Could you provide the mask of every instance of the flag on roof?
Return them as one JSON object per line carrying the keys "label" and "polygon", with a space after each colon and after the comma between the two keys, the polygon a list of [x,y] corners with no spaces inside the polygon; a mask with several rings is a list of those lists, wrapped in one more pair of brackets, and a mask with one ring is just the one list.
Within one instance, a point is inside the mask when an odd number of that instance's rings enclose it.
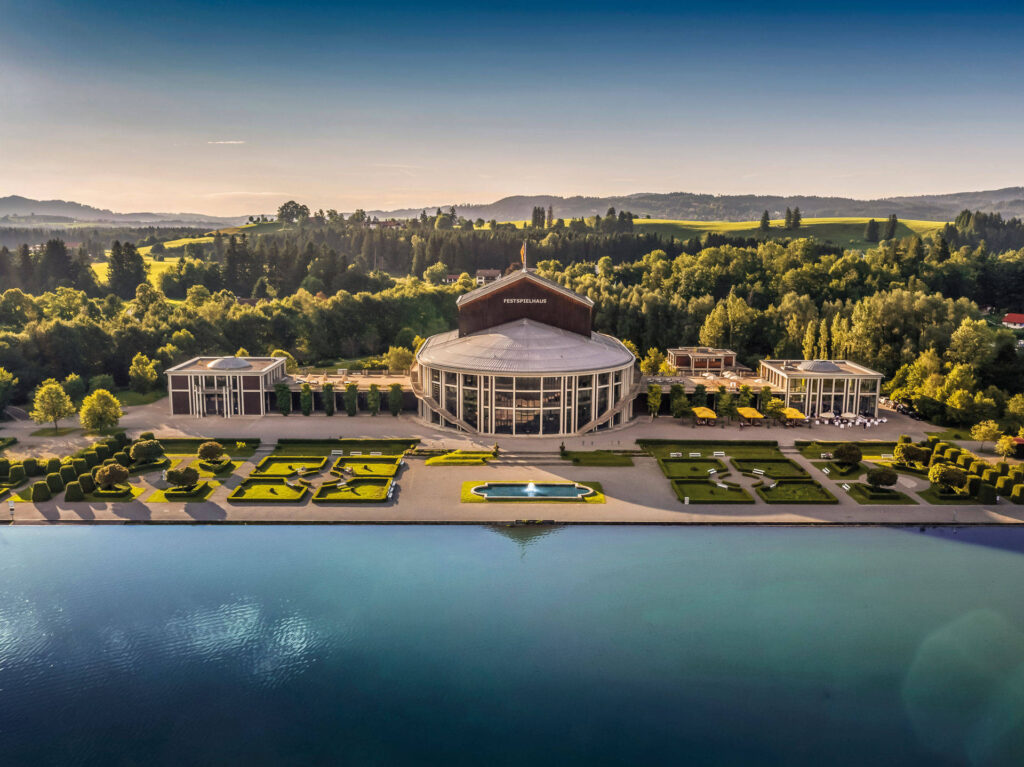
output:
{"label": "flag on roof", "polygon": [[526,241],[524,240],[521,250],[522,267],[524,270],[527,268],[526,257]]}

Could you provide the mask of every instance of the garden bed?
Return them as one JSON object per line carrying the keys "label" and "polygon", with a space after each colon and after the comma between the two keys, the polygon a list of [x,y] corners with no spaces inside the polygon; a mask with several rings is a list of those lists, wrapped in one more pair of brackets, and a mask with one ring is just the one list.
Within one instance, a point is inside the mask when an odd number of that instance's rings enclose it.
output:
{"label": "garden bed", "polygon": [[492,451],[471,451],[455,450],[444,454],[430,457],[425,460],[425,466],[476,466],[485,465],[493,456]]}
{"label": "garden bed", "polygon": [[876,489],[866,484],[858,483],[850,486],[849,495],[859,503],[871,505],[875,504],[882,505],[891,504],[916,505],[917,501],[902,492],[889,489]]}
{"label": "garden bed", "polygon": [[282,477],[270,477],[256,478],[250,477],[245,480],[229,494],[228,500],[234,503],[275,504],[281,503],[294,504],[301,503],[309,492],[309,488],[301,485],[293,485],[289,483]]}
{"label": "garden bed", "polygon": [[833,480],[846,479],[855,479],[863,475],[867,469],[862,463],[854,464],[842,464],[831,461],[816,461],[811,464],[821,471],[828,469],[828,477]]}
{"label": "garden bed", "polygon": [[754,499],[742,488],[733,483],[725,483],[725,489],[710,481],[697,479],[693,480],[675,479],[671,481],[672,488],[681,503],[688,497],[690,504],[732,504],[753,503]]}
{"label": "garden bed", "polygon": [[832,453],[840,444],[853,444],[859,447],[865,460],[872,460],[881,459],[881,455],[893,455],[897,442],[872,440],[852,440],[806,441],[796,441],[795,446],[804,458],[821,460],[821,453]]}
{"label": "garden bed", "polygon": [[754,489],[765,502],[772,504],[837,504],[839,500],[815,480],[779,480],[772,488],[766,482],[755,485]]}
{"label": "garden bed", "polygon": [[392,477],[396,475],[399,467],[399,457],[393,457],[339,457],[335,462],[331,470],[332,474],[343,476],[342,467],[348,468],[352,476],[387,477]]}
{"label": "garden bed", "polygon": [[927,503],[938,505],[954,505],[979,504],[978,500],[965,493],[947,493],[941,492],[934,485],[916,494]]}
{"label": "garden bed", "polygon": [[143,487],[135,485],[120,485],[111,490],[104,490],[98,487],[92,492],[84,494],[84,502],[98,502],[103,503],[131,501],[141,495],[144,491]]}
{"label": "garden bed", "polygon": [[252,456],[255,450],[260,444],[260,439],[256,438],[238,439],[227,439],[170,438],[164,439],[157,437],[166,454],[175,454],[195,456],[200,446],[208,442],[216,442],[222,445],[229,456],[236,458]]}
{"label": "garden bed", "polygon": [[164,490],[155,490],[144,502],[193,502],[206,500],[220,484],[217,482],[201,481],[191,488],[168,488]]}
{"label": "garden bed", "polygon": [[341,484],[325,484],[318,488],[313,496],[313,501],[319,503],[377,503],[386,501],[388,493],[393,481],[387,478],[365,477],[358,477]]}
{"label": "garden bed", "polygon": [[323,470],[327,463],[327,458],[304,455],[293,456],[277,455],[270,455],[260,459],[250,477],[290,477],[299,475],[319,472]]}
{"label": "garden bed", "polygon": [[685,458],[691,452],[701,452],[701,458],[713,458],[713,452],[724,452],[728,457],[741,458],[779,459],[783,457],[779,450],[777,441],[711,440],[667,440],[641,439],[636,442],[641,448],[656,458],[670,458],[673,452],[681,453]]}
{"label": "garden bed", "polygon": [[667,458],[657,460],[664,475],[670,479],[707,479],[709,470],[715,469],[718,476],[728,475],[728,470],[725,464],[720,460],[712,458],[706,459]]}
{"label": "garden bed", "polygon": [[810,477],[809,473],[802,467],[791,460],[783,458],[777,459],[738,459],[734,458],[730,460],[734,467],[742,473],[751,476],[758,476],[752,473],[756,469],[763,471],[765,476],[775,479],[804,479]]}
{"label": "garden bed", "polygon": [[401,455],[412,449],[419,443],[419,439],[333,439],[313,440],[291,439],[279,439],[274,449],[274,454],[287,455],[331,455],[333,450],[342,450],[344,455],[349,456],[354,452],[359,453],[365,456],[373,452],[394,456]]}

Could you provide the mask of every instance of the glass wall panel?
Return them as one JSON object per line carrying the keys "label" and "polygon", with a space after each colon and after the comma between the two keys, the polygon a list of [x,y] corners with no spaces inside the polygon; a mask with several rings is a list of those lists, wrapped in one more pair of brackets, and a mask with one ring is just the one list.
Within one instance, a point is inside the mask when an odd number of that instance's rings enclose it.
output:
{"label": "glass wall panel", "polygon": [[475,388],[467,388],[463,390],[463,413],[462,417],[470,426],[477,427],[477,413],[478,393]]}
{"label": "glass wall panel", "polygon": [[544,410],[542,418],[542,426],[544,434],[557,434],[561,432],[561,412],[558,410]]}
{"label": "glass wall panel", "polygon": [[458,381],[458,374],[453,372],[445,371],[445,385],[457,385]]}
{"label": "glass wall panel", "polygon": [[500,391],[496,391],[494,394],[495,402],[495,406],[499,408],[513,407],[513,396],[512,392]]}
{"label": "glass wall panel", "polygon": [[554,389],[560,389],[562,380],[561,377],[545,377],[543,380],[543,386],[545,390]]}
{"label": "glass wall panel", "polygon": [[515,417],[515,433],[518,435],[531,435],[540,433],[540,411],[531,409],[516,410]]}
{"label": "glass wall panel", "polygon": [[462,378],[463,387],[476,387],[478,383],[478,378],[476,375],[464,374]]}
{"label": "glass wall panel", "polygon": [[601,415],[607,412],[609,406],[608,393],[608,387],[602,387],[598,389],[597,404],[597,415]]}
{"label": "glass wall panel", "polygon": [[513,411],[509,409],[496,409],[494,419],[494,430],[496,434],[513,434]]}
{"label": "glass wall panel", "polygon": [[524,392],[517,390],[515,397],[515,406],[518,408],[540,408],[540,392]]}
{"label": "glass wall panel", "polygon": [[541,387],[540,388],[541,379],[536,377],[516,377],[516,391],[539,391]]}
{"label": "glass wall panel", "polygon": [[497,376],[495,379],[495,388],[503,389],[507,389],[511,390],[513,388],[513,384],[514,378],[507,376]]}

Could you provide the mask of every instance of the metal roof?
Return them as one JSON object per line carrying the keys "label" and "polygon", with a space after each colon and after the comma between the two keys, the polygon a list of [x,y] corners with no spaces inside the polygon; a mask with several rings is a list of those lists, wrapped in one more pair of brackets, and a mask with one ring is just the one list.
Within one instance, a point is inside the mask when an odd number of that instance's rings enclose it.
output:
{"label": "metal roof", "polygon": [[588,337],[528,319],[521,319],[461,337],[455,330],[429,337],[416,355],[421,364],[470,372],[520,374],[569,373],[611,369],[633,364],[634,356],[619,340],[603,334],[593,333]]}
{"label": "metal roof", "polygon": [[475,289],[459,296],[456,301],[457,306],[476,300],[521,280],[528,280],[553,290],[582,303],[589,307],[593,307],[593,301],[589,298],[562,286],[555,282],[540,276],[530,270],[519,270],[500,278],[489,284]]}

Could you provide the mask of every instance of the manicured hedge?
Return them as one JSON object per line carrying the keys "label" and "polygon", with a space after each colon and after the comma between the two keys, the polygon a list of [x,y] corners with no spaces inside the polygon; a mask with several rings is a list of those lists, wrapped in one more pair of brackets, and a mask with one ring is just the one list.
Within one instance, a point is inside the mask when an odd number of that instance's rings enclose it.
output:
{"label": "manicured hedge", "polygon": [[[76,471],[75,467],[70,464],[65,464],[60,467],[58,474],[60,478],[65,485],[69,482],[74,481],[81,472]],[[84,467],[84,461],[83,463],[83,469]]]}
{"label": "manicured hedge", "polygon": [[98,487],[90,494],[96,497],[106,499],[118,499],[129,498],[133,495],[131,486],[128,484],[120,484],[108,489]]}
{"label": "manicured hedge", "polygon": [[835,504],[839,501],[819,483],[813,480],[779,480],[772,489],[765,483],[755,486],[755,490],[761,498],[768,503],[787,504]]}
{"label": "manicured hedge", "polygon": [[1014,486],[1010,495],[1010,499],[1017,504],[1024,504],[1024,484],[1018,484]]}
{"label": "manicured hedge", "polygon": [[229,494],[228,500],[235,503],[273,504],[278,503],[287,503],[294,504],[301,503],[309,492],[308,488],[304,486],[295,486],[289,483],[282,477],[255,478],[251,477],[245,480]]}
{"label": "manicured hedge", "polygon": [[393,480],[385,478],[354,478],[343,484],[338,483],[333,485],[323,484],[313,496],[313,501],[319,503],[359,503],[382,502],[387,500],[387,494]]}
{"label": "manicured hedge", "polygon": [[992,485],[982,481],[977,494],[977,498],[980,503],[992,504],[996,502],[997,495],[996,490]]}
{"label": "manicured hedge", "polygon": [[671,481],[672,488],[680,502],[684,502],[685,498],[689,498],[689,504],[738,504],[753,503],[754,499],[741,487],[733,483],[722,483],[728,486],[722,489],[711,481],[698,479],[692,480],[675,479]]}
{"label": "manicured hedge", "polygon": [[70,464],[73,468],[75,474],[78,475],[88,471],[89,465],[84,458],[72,458]]}
{"label": "manicured hedge", "polygon": [[82,489],[86,493],[92,493],[95,489],[96,485],[92,475],[89,473],[84,473],[78,477],[77,481]]}
{"label": "manicured hedge", "polygon": [[10,468],[7,477],[6,484],[13,486],[18,485],[26,479],[26,474],[24,466],[21,464],[13,464]]}
{"label": "manicured hedge", "polygon": [[45,482],[52,495],[58,493],[64,489],[64,483],[59,474],[55,472],[51,472],[46,475]]}
{"label": "manicured hedge", "polygon": [[69,502],[76,502],[84,500],[84,492],[82,487],[78,481],[70,481],[65,488],[65,500]]}
{"label": "manicured hedge", "polygon": [[52,457],[47,459],[46,466],[46,474],[52,473],[59,472],[61,465],[60,458]]}
{"label": "manicured hedge", "polygon": [[113,458],[120,464],[126,468],[130,466],[131,460],[129,456],[126,452],[122,451],[118,451],[113,454]]}
{"label": "manicured hedge", "polygon": [[23,459],[22,464],[27,475],[28,476],[39,476],[45,473],[43,469],[36,458],[31,457]]}
{"label": "manicured hedge", "polygon": [[37,481],[31,486],[30,498],[32,502],[42,502],[50,500],[53,497],[46,481]]}
{"label": "manicured hedge", "polygon": [[200,481],[190,487],[173,487],[164,491],[164,497],[168,500],[183,500],[200,498],[204,498],[210,493],[211,489],[208,482]]}

